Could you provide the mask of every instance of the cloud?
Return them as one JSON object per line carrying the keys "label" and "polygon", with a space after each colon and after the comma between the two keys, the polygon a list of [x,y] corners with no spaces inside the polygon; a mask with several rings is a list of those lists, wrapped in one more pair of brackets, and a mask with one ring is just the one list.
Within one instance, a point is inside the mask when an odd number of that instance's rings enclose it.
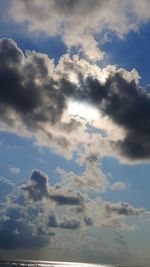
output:
{"label": "cloud", "polygon": [[114,183],[111,185],[111,189],[116,190],[123,190],[127,187],[126,186],[123,182],[115,182],[117,183]]}
{"label": "cloud", "polygon": [[80,51],[84,52],[87,57],[91,60],[99,60],[103,58],[104,53],[100,50],[99,45],[103,40],[107,40],[106,33],[114,32],[117,36],[122,37],[130,31],[137,31],[142,23],[146,22],[150,19],[149,4],[148,0],[139,1],[141,0],[125,0],[121,1],[117,0],[116,1],[110,0],[106,1],[102,0],[85,0],[77,1],[71,0],[62,2],[58,0],[47,1],[29,2],[22,0],[14,0],[11,2],[10,13],[11,17],[17,22],[26,22],[29,31],[37,33],[43,32],[49,36],[56,36],[60,35],[69,49],[75,46]]}
{"label": "cloud", "polygon": [[143,216],[141,215],[148,216],[146,215],[150,216],[150,212],[147,211],[143,208],[135,208],[131,205],[129,203],[119,202],[117,203],[106,203],[105,205],[105,209],[108,216],[112,213],[113,213],[126,216]]}
{"label": "cloud", "polygon": [[126,243],[124,239],[123,235],[116,233],[115,236],[115,241],[122,245],[126,247],[127,244]]}
{"label": "cloud", "polygon": [[5,201],[7,196],[14,190],[14,184],[9,180],[4,177],[0,176],[0,202],[4,202]]}
{"label": "cloud", "polygon": [[55,194],[57,195],[50,195],[49,198],[54,201],[59,205],[80,205],[82,204],[82,200],[80,196],[80,195],[77,197],[72,196],[68,196],[60,194]]}
{"label": "cloud", "polygon": [[[141,218],[146,216],[150,216],[150,212],[142,208],[136,208],[128,203],[120,202],[113,203],[107,202],[100,198],[93,198],[93,197],[73,188],[68,189],[62,186],[55,185],[51,186],[48,183],[48,176],[39,170],[33,170],[27,185],[16,187],[0,208],[0,248],[3,249],[32,248],[41,248],[48,247],[50,241],[53,245],[53,237],[59,235],[60,229],[73,231],[92,226],[105,227],[116,229],[122,229],[129,230],[133,229],[133,224],[127,224],[125,219],[128,217],[137,216]],[[125,245],[122,238],[116,237],[116,241],[125,248]],[[19,200],[24,197],[24,202]],[[26,187],[25,192],[28,195],[24,194],[24,188]],[[55,196],[55,198],[51,200],[51,196]]]}
{"label": "cloud", "polygon": [[93,221],[92,218],[86,217],[85,215],[84,220],[85,224],[88,226],[89,226],[93,225]]}
{"label": "cloud", "polygon": [[[136,70],[128,71],[124,69],[118,69],[114,66],[108,66],[102,69],[93,64],[89,64],[87,61],[76,56],[72,58],[67,55],[62,57],[56,67],[46,55],[34,52],[29,52],[25,54],[19,49],[14,41],[7,39],[1,39],[0,44],[0,84],[1,122],[0,128],[4,130],[17,132],[25,136],[34,136],[40,146],[47,146],[70,159],[73,153],[77,149],[79,144],[83,144],[85,153],[91,148],[90,154],[96,155],[96,157],[113,155],[121,159],[126,159],[130,161],[149,160],[150,154],[149,136],[150,132],[149,114],[150,110],[150,98],[149,93],[138,85],[139,76]],[[71,117],[68,112],[68,106],[71,101],[76,101],[80,103],[87,103],[98,111],[99,117],[94,122],[82,119],[77,116]],[[94,132],[90,133],[88,125],[95,125],[97,130],[103,130],[105,135]]]}
{"label": "cloud", "polygon": [[62,229],[76,230],[80,228],[80,221],[76,220],[78,219],[73,219],[71,220],[65,219],[64,222],[60,223],[59,227],[64,228]]}
{"label": "cloud", "polygon": [[109,184],[107,179],[103,172],[101,171],[100,166],[98,166],[97,158],[91,156],[86,159],[85,165],[85,169],[81,175],[78,175],[73,172],[67,172],[64,170],[60,168],[57,168],[57,172],[61,177],[61,183],[64,187],[69,188],[73,188],[77,190],[82,190],[85,192],[104,192],[107,188],[108,184]]}
{"label": "cloud", "polygon": [[59,224],[58,225],[57,219],[55,214],[51,214],[48,218],[48,223],[47,224],[48,226],[53,228],[57,228]]}
{"label": "cloud", "polygon": [[42,172],[38,170],[33,170],[28,184],[21,187],[25,194],[25,196],[27,192],[27,196],[26,197],[35,201],[38,201],[44,198],[44,197],[48,197],[48,179],[47,175]]}
{"label": "cloud", "polygon": [[127,231],[130,231],[135,230],[135,225],[130,221],[132,220],[127,220],[130,218],[137,217],[137,221],[141,221],[141,218],[148,217],[150,216],[150,211],[147,210],[143,208],[137,208],[133,206],[129,203],[123,202],[109,202],[99,197],[93,198],[88,197],[84,205],[84,221],[87,227],[89,223],[86,224],[86,221],[85,217],[88,218],[91,223],[91,225],[106,227],[110,228],[111,229],[123,229]]}
{"label": "cloud", "polygon": [[8,220],[0,220],[0,249],[7,249],[26,248],[39,248],[47,246],[49,242],[49,237],[45,235],[35,235],[34,232],[34,226],[27,222],[19,220],[18,221],[11,218],[6,219]]}
{"label": "cloud", "polygon": [[49,216],[48,221],[48,226],[54,228],[61,228],[71,230],[76,230],[80,228],[80,221],[76,219],[74,219],[64,218],[62,222],[58,222],[55,214],[53,214]]}
{"label": "cloud", "polygon": [[120,247],[119,252],[120,253],[124,255],[125,253],[128,254],[129,252],[129,248],[127,243],[123,235],[116,233],[115,236],[115,241],[118,245],[119,243],[119,249]]}
{"label": "cloud", "polygon": [[21,186],[21,188],[24,194],[26,200],[40,201],[44,199],[45,198],[50,201],[50,200],[57,204],[57,205],[82,206],[84,200],[80,193],[79,192],[75,193],[73,191],[69,190],[65,190],[62,186],[58,187],[53,187],[49,186],[48,181],[48,176],[44,173],[38,170],[33,170],[29,179],[29,182],[25,185]]}
{"label": "cloud", "polygon": [[17,175],[20,173],[20,168],[16,167],[10,167],[9,169],[12,174]]}
{"label": "cloud", "polygon": [[[59,91],[53,88],[47,91],[48,87],[53,87],[53,82],[48,75],[48,67],[47,63],[52,65],[52,61],[48,60],[47,56],[34,53],[32,53],[26,58],[18,47],[14,41],[6,39],[2,39],[0,43],[0,56],[1,60],[0,69],[0,82],[1,86],[0,97],[1,95],[2,116],[9,115],[10,111],[15,111],[20,115],[22,120],[32,128],[36,127],[36,120],[37,122],[48,120],[53,122],[58,118],[60,114],[63,110],[64,104],[63,96],[59,98]],[[45,103],[47,102],[47,98],[49,99],[49,103]],[[55,106],[57,106],[57,111],[56,113]],[[34,72],[34,76],[30,75]],[[48,119],[48,112],[50,117]],[[60,113],[58,112],[60,107]]]}

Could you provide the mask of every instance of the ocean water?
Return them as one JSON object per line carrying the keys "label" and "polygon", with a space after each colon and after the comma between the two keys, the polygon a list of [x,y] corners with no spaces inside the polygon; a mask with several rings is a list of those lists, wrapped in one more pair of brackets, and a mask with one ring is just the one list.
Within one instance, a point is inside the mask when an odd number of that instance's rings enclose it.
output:
{"label": "ocean water", "polygon": [[[78,263],[66,262],[62,262],[44,261],[34,261],[12,260],[0,260],[0,267],[66,267],[64,266],[70,267],[68,266],[75,267],[132,267],[132,266],[126,265],[118,265],[96,264]],[[135,267],[143,267],[141,266],[134,266]]]}

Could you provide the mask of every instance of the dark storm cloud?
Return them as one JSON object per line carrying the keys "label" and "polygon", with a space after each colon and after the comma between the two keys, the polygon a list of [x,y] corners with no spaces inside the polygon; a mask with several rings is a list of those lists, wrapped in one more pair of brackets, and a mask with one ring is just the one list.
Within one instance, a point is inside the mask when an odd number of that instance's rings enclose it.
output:
{"label": "dark storm cloud", "polygon": [[9,39],[1,39],[0,44],[0,102],[1,106],[0,110],[5,119],[8,117],[9,119],[9,113],[11,110],[15,111],[29,128],[33,129],[37,127],[38,122],[48,121],[53,123],[60,117],[64,109],[65,103],[63,95],[59,95],[59,90],[54,90],[55,85],[53,80],[48,76],[48,68],[46,62],[46,55],[45,57],[41,55],[34,52],[29,54],[26,57],[23,53],[17,46],[15,42]]}
{"label": "dark storm cloud", "polygon": [[134,81],[129,82],[122,78],[120,74],[117,74],[113,77],[109,78],[105,85],[107,89],[107,96],[103,98],[105,102],[102,109],[104,113],[108,115],[112,118],[114,122],[123,127],[126,131],[126,135],[125,139],[118,142],[118,145],[123,153],[133,159],[148,158],[150,157],[150,138],[149,140],[150,134],[150,120],[149,116],[150,112],[150,95],[145,92],[142,89],[138,88]]}
{"label": "dark storm cloud", "polygon": [[135,208],[129,204],[127,203],[120,202],[118,203],[106,203],[104,207],[107,214],[109,216],[114,213],[115,214],[127,216],[139,216],[146,215],[150,216],[150,212],[145,210],[144,208]]}
{"label": "dark storm cloud", "polygon": [[136,85],[135,80],[128,81],[124,79],[121,73],[115,73],[109,76],[105,83],[106,84],[101,84],[98,80],[91,77],[89,77],[85,80],[83,80],[81,75],[81,86],[80,90],[76,91],[74,97],[81,101],[89,101],[93,105],[97,107],[104,116],[108,115],[115,123],[124,128],[126,134],[124,140],[119,140],[114,144],[120,151],[124,155],[132,159],[139,159],[150,158],[150,120],[149,116],[150,112],[150,95],[145,91]]}
{"label": "dark storm cloud", "polygon": [[[80,67],[72,61],[65,63],[57,73],[57,79],[54,79],[53,74],[56,70],[51,61],[44,55],[33,52],[26,55],[19,49],[14,41],[7,39],[1,39],[0,44],[0,105],[1,119],[7,123],[14,122],[10,115],[13,111],[28,128],[32,131],[41,130],[45,133],[45,127],[41,126],[40,123],[48,123],[48,126],[61,121],[62,115],[67,109],[67,100],[73,100],[87,102],[96,107],[104,116],[108,116],[112,119],[114,123],[124,128],[125,132],[125,138],[114,142],[112,145],[117,148],[121,154],[131,159],[146,159],[150,158],[150,120],[149,116],[150,112],[150,95],[142,89],[138,87],[134,80],[129,80],[125,79],[122,72],[115,71],[109,75],[105,83],[101,83],[96,77],[91,74],[84,76],[84,68]],[[59,138],[55,137],[50,133],[46,133],[49,140],[54,141],[58,146],[63,147],[71,145],[63,136]],[[62,124],[62,130],[69,132],[75,130],[81,123],[76,123],[73,118],[68,124]],[[77,75],[78,85],[70,81],[68,76],[65,72],[65,68],[73,72]],[[49,63],[53,71],[49,74]],[[88,160],[96,160],[95,156]]]}
{"label": "dark storm cloud", "polygon": [[4,39],[2,39],[0,43],[0,101],[1,103],[4,107],[8,105],[13,108],[17,111],[22,112],[30,112],[37,106],[38,102],[38,93],[35,89],[35,87],[32,81],[29,81],[30,79],[30,75],[28,82],[27,86],[23,86],[23,73],[21,73],[20,68],[23,63],[24,57],[22,52],[12,40]]}

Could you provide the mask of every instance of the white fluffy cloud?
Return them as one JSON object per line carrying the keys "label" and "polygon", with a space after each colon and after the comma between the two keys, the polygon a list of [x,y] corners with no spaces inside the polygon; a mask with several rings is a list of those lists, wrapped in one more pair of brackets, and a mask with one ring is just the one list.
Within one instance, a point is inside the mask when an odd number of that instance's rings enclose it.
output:
{"label": "white fluffy cloud", "polygon": [[148,0],[114,0],[73,0],[63,0],[65,1],[55,0],[50,1],[48,0],[43,1],[41,0],[34,1],[16,0],[12,0],[12,3],[10,13],[12,18],[18,22],[27,22],[29,31],[38,33],[43,32],[51,36],[55,36],[60,35],[64,41],[68,48],[75,46],[85,53],[86,56],[91,60],[99,60],[103,58],[104,53],[100,50],[99,43],[104,40],[103,32],[105,37],[107,32],[114,32],[117,36],[122,37],[131,30],[136,31],[138,30],[141,23],[147,22],[150,18],[150,4]]}
{"label": "white fluffy cloud", "polygon": [[67,188],[75,188],[76,190],[80,190],[86,192],[101,192],[105,191],[108,185],[108,181],[104,174],[97,165],[96,163],[91,163],[87,162],[85,168],[85,170],[81,176],[78,175],[73,172],[67,172],[62,169],[58,168],[57,167],[57,171],[62,178],[61,184],[62,184]]}

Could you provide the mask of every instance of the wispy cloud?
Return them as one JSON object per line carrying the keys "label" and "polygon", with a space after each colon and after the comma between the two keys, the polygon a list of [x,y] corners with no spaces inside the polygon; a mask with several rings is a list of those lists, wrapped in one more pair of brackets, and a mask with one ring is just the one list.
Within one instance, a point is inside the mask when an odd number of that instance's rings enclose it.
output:
{"label": "wispy cloud", "polygon": [[111,189],[116,190],[123,190],[127,187],[126,186],[123,182],[115,182],[117,183],[114,183],[111,185]]}
{"label": "wispy cloud", "polygon": [[9,169],[12,174],[17,175],[19,174],[21,170],[19,169],[21,168],[15,167],[10,167]]}

